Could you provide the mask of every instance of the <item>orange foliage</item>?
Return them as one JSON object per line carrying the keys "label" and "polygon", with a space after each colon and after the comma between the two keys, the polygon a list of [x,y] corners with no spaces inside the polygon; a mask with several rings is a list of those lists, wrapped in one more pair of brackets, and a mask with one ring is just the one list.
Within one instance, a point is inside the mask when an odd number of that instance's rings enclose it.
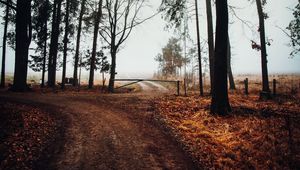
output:
{"label": "orange foliage", "polygon": [[230,100],[234,111],[229,116],[223,116],[211,115],[209,112],[210,98],[206,97],[202,98],[196,96],[188,97],[167,97],[155,100],[154,106],[160,120],[172,129],[174,136],[183,143],[197,160],[202,167],[214,169],[254,169],[268,169],[272,168],[277,169],[296,169],[300,167],[300,103],[298,99],[288,100],[283,101],[280,99],[273,101],[262,101],[258,100],[258,96],[247,96],[232,94]]}

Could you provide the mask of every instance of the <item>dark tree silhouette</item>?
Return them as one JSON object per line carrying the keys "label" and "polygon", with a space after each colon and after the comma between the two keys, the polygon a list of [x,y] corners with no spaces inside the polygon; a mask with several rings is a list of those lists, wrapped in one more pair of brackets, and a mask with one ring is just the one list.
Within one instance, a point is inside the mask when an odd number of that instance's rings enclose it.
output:
{"label": "dark tree silhouette", "polygon": [[78,82],[77,80],[78,78],[78,68],[79,56],[79,52],[81,36],[82,26],[83,16],[85,12],[85,10],[86,0],[82,0],[81,3],[81,7],[79,17],[77,33],[76,47],[75,51],[74,62],[74,68],[73,77],[75,81],[73,82],[73,86],[76,86]]}
{"label": "dark tree silhouette", "polygon": [[50,16],[49,14],[50,10],[50,5],[49,0],[35,0],[32,7],[33,15],[32,14],[33,35],[33,40],[37,46],[35,50],[35,54],[34,55],[30,55],[29,66],[33,71],[37,71],[38,72],[42,71],[42,78],[41,87],[44,87],[46,67],[47,49],[48,30],[47,27],[48,20]]}
{"label": "dark tree silhouette", "polygon": [[103,24],[106,26],[101,27],[100,32],[101,36],[110,47],[111,61],[110,77],[109,82],[109,91],[112,92],[114,91],[114,81],[116,73],[116,59],[117,53],[120,47],[127,39],[132,32],[133,28],[149,19],[155,15],[153,15],[145,19],[139,19],[138,15],[142,9],[145,4],[145,0],[136,1],[128,0],[106,0],[106,5],[105,7],[107,14],[106,22]]}
{"label": "dark tree silhouette", "polygon": [[[211,4],[211,0],[206,0],[206,7],[207,23],[207,27],[208,41],[209,59],[210,76],[210,80],[211,88],[213,87],[213,74],[214,52],[214,43],[213,26],[212,9]],[[211,90],[212,92],[212,89]]]}
{"label": "dark tree silhouette", "polygon": [[14,79],[12,89],[14,91],[24,91],[28,90],[27,82],[28,56],[28,51],[32,36],[31,15],[31,0],[17,0],[16,19],[16,39],[15,64]]}
{"label": "dark tree silhouette", "polygon": [[[264,20],[266,15],[264,14],[262,6],[261,0],[256,0],[257,10],[258,11],[259,23],[260,40],[261,46],[261,58],[262,76],[262,90],[260,94],[260,97],[266,99],[267,99],[271,98],[271,94],[270,92],[268,74],[267,59],[266,46],[265,33],[265,29]],[[264,1],[263,1],[264,3],[266,2]]]}
{"label": "dark tree silhouette", "polygon": [[199,72],[199,82],[200,96],[203,96],[204,95],[203,88],[203,83],[202,72],[201,55],[200,38],[199,20],[198,11],[198,7],[197,0],[195,0],[195,4],[196,18],[196,22],[197,38],[197,44],[198,54]]}
{"label": "dark tree silhouette", "polygon": [[229,103],[228,95],[227,72],[227,59],[228,37],[228,9],[227,0],[216,0],[216,35],[215,48],[214,69],[213,84],[212,93],[211,110],[211,114],[215,114],[225,115],[232,110]]}
{"label": "dark tree silhouette", "polygon": [[[3,37],[2,54],[2,59],[1,76],[1,80],[0,87],[3,88],[5,87],[5,70],[6,54],[6,46],[7,38],[7,34],[9,19],[9,15],[10,9],[9,5],[6,5],[5,14],[5,19],[4,19],[5,21],[4,26]],[[7,0],[6,2],[7,4],[11,4],[11,0]]]}
{"label": "dark tree silhouette", "polygon": [[65,89],[65,85],[66,71],[67,54],[68,50],[68,46],[69,38],[68,39],[69,33],[70,32],[69,29],[70,29],[69,26],[70,26],[69,24],[70,8],[70,0],[66,0],[66,7],[65,12],[66,10],[65,21],[65,33],[63,41],[64,46],[63,49],[63,69],[62,74],[61,89]]}
{"label": "dark tree silhouette", "polygon": [[99,0],[98,4],[98,8],[95,16],[94,17],[94,31],[93,42],[92,53],[90,62],[90,66],[89,83],[88,87],[90,90],[93,86],[94,84],[94,80],[95,62],[96,58],[97,42],[99,29],[99,25],[102,17],[102,0]]}
{"label": "dark tree silhouette", "polygon": [[60,29],[61,15],[61,10],[62,0],[54,0],[52,16],[52,28],[51,37],[50,48],[48,66],[48,86],[51,87],[55,87],[56,77],[57,56],[58,50],[58,41],[60,33]]}

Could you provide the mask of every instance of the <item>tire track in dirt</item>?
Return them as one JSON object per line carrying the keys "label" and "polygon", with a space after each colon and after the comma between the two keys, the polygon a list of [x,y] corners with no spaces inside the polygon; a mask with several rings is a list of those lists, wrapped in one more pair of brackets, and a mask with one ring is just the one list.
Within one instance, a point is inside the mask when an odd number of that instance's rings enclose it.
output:
{"label": "tire track in dirt", "polygon": [[[198,169],[195,165],[183,151],[167,136],[158,128],[141,117],[136,116],[134,120],[130,119],[129,113],[124,110],[115,107],[111,102],[121,102],[124,98],[120,95],[112,95],[104,96],[98,95],[94,96],[85,94],[81,95],[48,94],[44,95],[27,93],[29,94],[11,94],[5,97],[18,101],[22,101],[26,98],[27,103],[42,105],[50,105],[59,112],[67,116],[69,124],[67,127],[64,142],[57,143],[64,143],[62,154],[57,155],[51,165],[49,165],[49,169],[55,168],[56,169]],[[135,105],[138,98],[129,103],[129,105]],[[129,96],[126,102],[130,102],[131,97]],[[132,112],[139,111],[133,109]]]}

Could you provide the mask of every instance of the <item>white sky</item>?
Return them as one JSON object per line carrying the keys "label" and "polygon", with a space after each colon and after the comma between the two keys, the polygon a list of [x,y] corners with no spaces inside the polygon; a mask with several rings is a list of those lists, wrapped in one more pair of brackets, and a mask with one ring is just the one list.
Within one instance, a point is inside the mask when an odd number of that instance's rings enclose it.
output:
{"label": "white sky", "polygon": [[[154,61],[154,57],[160,52],[162,47],[166,44],[168,40],[172,35],[173,31],[165,31],[165,21],[158,15],[152,19],[134,29],[134,30],[124,45],[122,49],[117,55],[117,70],[119,77],[131,76],[132,77],[151,77],[152,75],[157,69],[158,64]],[[267,47],[269,73],[300,73],[300,56],[297,56],[291,59],[289,55],[291,48],[287,46],[289,39],[280,29],[276,28],[276,25],[282,28],[285,28],[293,17],[292,12],[287,8],[294,8],[298,1],[296,0],[269,0],[265,10],[268,14],[270,18],[265,21],[266,33],[267,37],[273,40],[272,45]],[[232,67],[235,74],[244,73],[260,73],[260,53],[252,49],[250,39],[259,42],[258,32],[253,34],[247,27],[243,26],[238,20],[232,18],[230,19],[236,21],[230,25],[230,37],[232,48]],[[246,0],[242,2],[235,0],[229,0],[229,4],[240,7],[245,7],[238,10],[236,12],[240,17],[251,22],[258,29],[258,18],[255,3],[248,7],[250,3]],[[206,22],[205,1],[201,0],[199,6],[200,16],[200,29],[202,38],[206,40]],[[14,68],[14,54],[10,49],[7,58],[7,72],[13,73]],[[156,7],[160,4],[160,0],[151,0],[154,9],[152,11],[148,9],[143,11],[142,16],[147,16],[156,11]],[[191,37],[196,40],[196,34],[194,28],[195,26],[193,21],[189,24]],[[70,55],[67,77],[72,75],[73,68]],[[0,29],[0,39],[2,39],[3,26],[1,24]],[[92,43],[87,41],[83,43]],[[215,17],[214,11],[213,13],[214,19]],[[57,76],[61,76],[59,72]]]}

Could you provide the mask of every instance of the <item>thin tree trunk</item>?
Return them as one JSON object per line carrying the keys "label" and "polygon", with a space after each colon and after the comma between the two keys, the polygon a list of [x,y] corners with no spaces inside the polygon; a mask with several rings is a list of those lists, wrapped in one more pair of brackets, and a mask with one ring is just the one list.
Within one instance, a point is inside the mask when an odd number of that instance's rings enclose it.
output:
{"label": "thin tree trunk", "polygon": [[65,89],[65,85],[66,69],[67,55],[68,47],[68,43],[69,27],[69,16],[70,10],[69,8],[70,4],[70,0],[66,0],[66,8],[65,25],[65,33],[63,43],[64,43],[63,58],[63,65],[62,78],[61,89]]}
{"label": "thin tree trunk", "polygon": [[227,56],[227,70],[229,82],[229,87],[231,90],[235,90],[236,89],[233,75],[231,65],[231,48],[229,36],[228,37],[228,41]]}
{"label": "thin tree trunk", "polygon": [[268,76],[267,59],[266,46],[265,35],[264,16],[261,0],[256,0],[257,8],[259,19],[259,30],[260,34],[261,50],[261,58],[262,76],[262,88],[261,97],[264,97],[269,98],[270,96],[270,92]]}
{"label": "thin tree trunk", "polygon": [[16,24],[16,49],[15,53],[16,57],[15,61],[15,65],[14,80],[12,90],[15,91],[24,91],[28,90],[27,82],[28,60],[28,52],[32,34],[31,19],[31,0],[17,0]]}
{"label": "thin tree trunk", "polygon": [[198,11],[198,7],[197,0],[195,0],[196,17],[196,18],[197,40],[198,55],[199,71],[199,84],[200,92],[200,96],[203,96],[204,95],[203,88],[202,70],[201,54],[200,39],[200,33],[199,24]]}
{"label": "thin tree trunk", "polygon": [[227,72],[227,50],[228,44],[227,46],[228,40],[228,11],[227,0],[216,0],[216,18],[217,16],[216,25],[216,37],[214,61],[214,73],[212,97],[211,106],[211,113],[213,114],[217,114],[224,115],[231,111],[231,108],[229,102],[228,95]]}
{"label": "thin tree trunk", "polygon": [[41,87],[44,88],[45,86],[45,79],[46,65],[47,49],[47,33],[48,35],[47,30],[47,20],[45,20],[44,37],[44,49],[43,56],[44,54],[43,59],[42,74],[42,78]]}
{"label": "thin tree trunk", "polygon": [[58,0],[56,1],[55,2],[53,12],[53,21],[52,26],[51,41],[50,48],[49,61],[48,66],[49,64],[48,71],[48,86],[51,87],[55,87],[56,77],[56,69],[57,61],[58,45],[58,41],[60,33],[59,26],[60,28],[61,14],[61,6],[62,0]]}
{"label": "thin tree trunk", "polygon": [[110,70],[111,72],[109,82],[109,92],[113,93],[114,91],[114,83],[116,71],[116,48],[112,47],[111,52],[111,59],[112,57],[111,66],[111,70]]}
{"label": "thin tree trunk", "polygon": [[211,90],[212,92],[213,82],[213,72],[214,54],[214,43],[213,26],[212,9],[211,4],[211,0],[206,0],[206,6],[207,20],[207,24],[208,40],[209,58],[210,77]]}
{"label": "thin tree trunk", "polygon": [[[5,70],[6,54],[6,48],[7,36],[8,22],[9,10],[9,6],[6,6],[5,22],[4,25],[3,41],[2,52],[2,60],[1,81],[0,87],[3,88],[5,87]],[[7,3],[10,4],[11,2],[11,0],[7,0]]]}
{"label": "thin tree trunk", "polygon": [[96,58],[97,42],[99,28],[99,24],[102,16],[102,0],[99,0],[97,15],[95,18],[94,34],[93,41],[93,46],[91,59],[90,68],[89,80],[89,84],[88,88],[91,89],[93,87],[94,83],[94,78],[95,62]]}
{"label": "thin tree trunk", "polygon": [[[44,49],[43,56],[44,54],[43,58],[42,79],[41,87],[44,88],[45,86],[45,78],[46,66],[47,50],[47,44],[48,32],[47,25],[48,21],[47,23],[48,18],[46,20],[45,18],[44,27],[43,33],[44,35]],[[49,5],[49,0],[46,0],[46,5]],[[48,16],[48,14],[46,15]]]}
{"label": "thin tree trunk", "polygon": [[81,4],[81,8],[80,12],[78,28],[77,33],[77,38],[75,54],[74,68],[73,77],[74,79],[73,86],[77,86],[78,80],[77,81],[78,77],[77,75],[78,69],[79,54],[80,42],[81,37],[82,23],[83,17],[85,10],[85,6],[86,0],[82,0]]}

